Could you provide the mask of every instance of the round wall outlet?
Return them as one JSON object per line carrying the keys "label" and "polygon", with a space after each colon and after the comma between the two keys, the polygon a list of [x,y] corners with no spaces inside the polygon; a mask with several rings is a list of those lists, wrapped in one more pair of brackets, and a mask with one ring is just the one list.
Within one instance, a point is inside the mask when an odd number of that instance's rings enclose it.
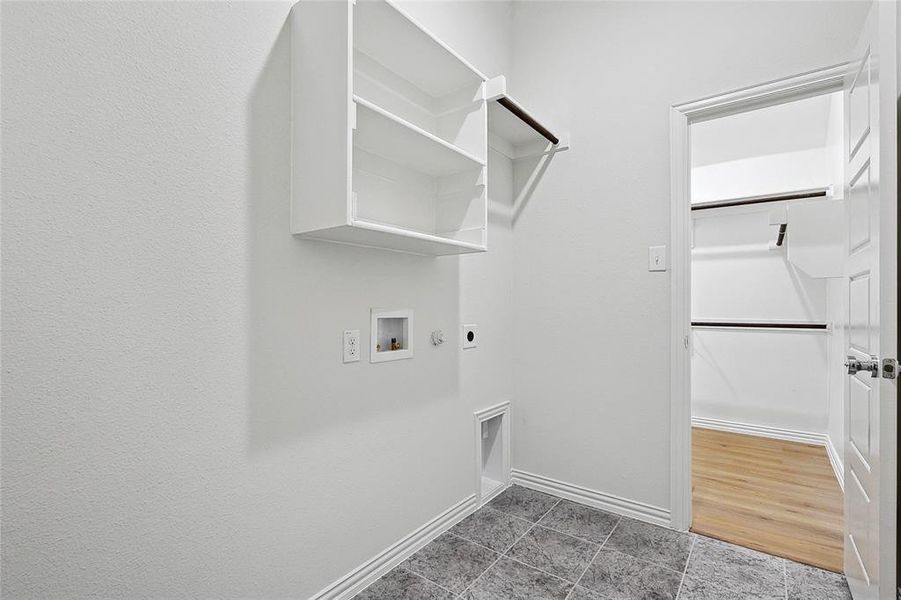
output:
{"label": "round wall outlet", "polygon": [[465,349],[478,347],[479,335],[478,325],[474,324],[466,324],[462,326],[462,347]]}

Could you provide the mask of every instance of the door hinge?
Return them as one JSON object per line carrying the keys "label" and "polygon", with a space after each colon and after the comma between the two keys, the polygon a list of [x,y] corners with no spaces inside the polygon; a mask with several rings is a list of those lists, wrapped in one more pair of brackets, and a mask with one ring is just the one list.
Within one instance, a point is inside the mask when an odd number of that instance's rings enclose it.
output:
{"label": "door hinge", "polygon": [[898,361],[893,358],[883,358],[882,361],[882,377],[886,379],[896,379],[898,371]]}

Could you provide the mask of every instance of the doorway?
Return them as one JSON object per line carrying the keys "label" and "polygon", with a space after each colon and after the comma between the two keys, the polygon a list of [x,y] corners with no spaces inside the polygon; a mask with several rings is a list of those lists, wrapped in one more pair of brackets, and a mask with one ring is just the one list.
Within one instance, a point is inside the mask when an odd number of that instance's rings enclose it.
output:
{"label": "doorway", "polygon": [[[880,47],[894,47],[894,5],[874,4],[850,63],[675,106],[671,112],[672,201],[671,224],[671,423],[671,525],[687,531],[692,525],[692,348],[691,149],[690,125],[843,90],[844,107],[843,189],[849,209],[844,219],[849,239],[856,235],[854,247],[847,243],[844,258],[861,262],[848,273],[867,294],[848,292],[848,325],[845,363],[838,371],[844,379],[844,430],[843,569],[855,598],[884,597],[895,592],[896,492],[894,474],[898,436],[894,417],[897,392],[890,370],[879,375],[880,346],[888,357],[882,361],[892,367],[897,328],[895,319],[897,262],[896,123],[893,108],[897,100],[894,73],[879,76],[889,65],[874,55]],[[869,237],[854,233],[859,223],[869,223]],[[860,470],[860,465],[870,465],[867,474]],[[866,280],[861,274],[877,277]]]}
{"label": "doorway", "polygon": [[836,572],[843,570],[842,443],[844,433],[842,360],[847,326],[842,149],[843,93],[831,92],[690,124],[691,180],[691,379],[693,532]]}

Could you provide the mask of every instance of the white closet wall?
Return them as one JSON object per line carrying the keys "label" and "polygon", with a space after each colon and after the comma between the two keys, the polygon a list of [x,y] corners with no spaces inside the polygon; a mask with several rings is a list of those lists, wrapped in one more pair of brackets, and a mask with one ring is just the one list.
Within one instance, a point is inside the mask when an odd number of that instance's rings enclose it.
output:
{"label": "white closet wall", "polygon": [[[826,398],[826,365],[829,334],[819,331],[787,331],[717,328],[693,328],[692,365],[692,415],[700,418],[811,432],[825,432],[827,423]],[[769,250],[775,234],[768,221],[767,206],[721,215],[695,218],[692,258],[692,320],[715,321],[779,321],[822,322],[826,321],[826,281],[809,277],[786,260],[784,250]]]}

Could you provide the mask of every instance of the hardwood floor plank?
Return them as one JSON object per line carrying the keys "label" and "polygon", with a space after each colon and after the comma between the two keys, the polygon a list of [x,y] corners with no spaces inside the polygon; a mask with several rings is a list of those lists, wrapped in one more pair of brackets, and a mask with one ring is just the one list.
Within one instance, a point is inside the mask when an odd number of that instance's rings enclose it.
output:
{"label": "hardwood floor plank", "polygon": [[819,446],[699,428],[693,428],[692,492],[693,496],[693,532],[705,535],[836,572],[842,572],[843,550],[843,498],[825,450]]}

